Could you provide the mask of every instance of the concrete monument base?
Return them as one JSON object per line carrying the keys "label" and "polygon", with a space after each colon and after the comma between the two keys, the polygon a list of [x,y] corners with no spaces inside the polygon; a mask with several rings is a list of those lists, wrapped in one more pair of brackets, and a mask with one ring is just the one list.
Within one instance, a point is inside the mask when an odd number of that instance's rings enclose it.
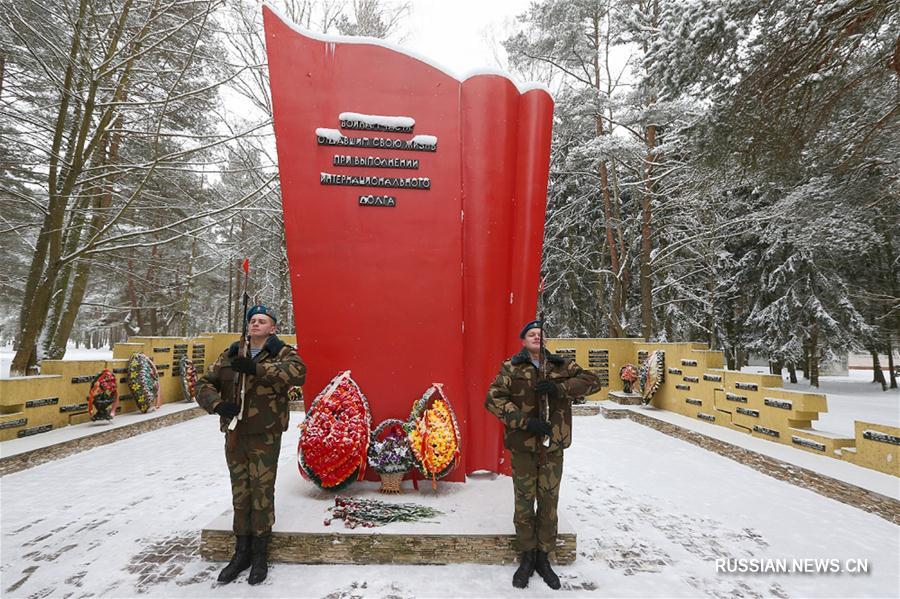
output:
{"label": "concrete monument base", "polygon": [[[436,490],[432,489],[430,481],[419,481],[419,491],[413,490],[411,481],[403,481],[404,494],[387,496],[378,493],[379,483],[358,481],[337,494],[396,503],[410,502],[439,509],[443,514],[427,522],[394,523],[374,528],[345,528],[343,520],[335,520],[327,527],[323,522],[330,517],[336,494],[319,489],[296,472],[280,472],[276,489],[276,521],[270,545],[270,560],[274,562],[320,564],[448,564],[455,563],[510,564],[518,561],[513,524],[513,491],[510,477],[475,473],[464,483],[447,483],[438,481]],[[231,509],[205,526],[201,534],[201,555],[207,560],[228,561],[233,550],[234,540],[231,530]],[[555,558],[557,564],[568,564],[576,559],[576,534],[561,513]]]}

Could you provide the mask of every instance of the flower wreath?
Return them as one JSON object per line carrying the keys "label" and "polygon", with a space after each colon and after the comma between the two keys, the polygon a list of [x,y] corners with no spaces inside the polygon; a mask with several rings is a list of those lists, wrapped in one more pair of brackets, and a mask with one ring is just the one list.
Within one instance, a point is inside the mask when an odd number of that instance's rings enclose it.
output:
{"label": "flower wreath", "polygon": [[461,439],[454,411],[440,383],[433,383],[420,399],[413,404],[409,419],[403,427],[407,432],[415,464],[424,477],[432,480],[432,487],[436,488],[436,480],[447,475],[458,465],[461,452]]}
{"label": "flower wreath", "polygon": [[114,417],[119,401],[116,376],[108,369],[104,369],[93,379],[88,398],[88,412],[91,416],[91,421],[104,420],[110,420]]}
{"label": "flower wreath", "polygon": [[640,369],[640,382],[642,399],[642,403],[646,405],[650,403],[654,395],[664,380],[664,358],[665,352],[661,350],[655,350],[649,354]]}
{"label": "flower wreath", "polygon": [[298,465],[302,476],[324,489],[339,490],[350,484],[355,476],[358,481],[364,477],[366,465],[371,423],[371,414],[367,400],[348,370],[335,376],[311,404],[304,421],[299,425],[300,437],[298,444]]}
{"label": "flower wreath", "polygon": [[[404,421],[397,419],[387,419],[380,423],[371,433],[368,454],[368,460],[369,466],[376,470],[379,474],[405,473],[414,465],[407,434],[404,428]],[[379,439],[383,432],[387,434],[383,439]]]}
{"label": "flower wreath", "polygon": [[192,360],[183,355],[180,361],[180,367],[182,375],[182,387],[184,399],[188,403],[196,400],[197,373]]}
{"label": "flower wreath", "polygon": [[157,410],[161,404],[161,399],[159,393],[159,378],[157,370],[152,360],[143,353],[134,353],[130,359],[128,368],[129,378],[129,387],[141,413],[146,413],[152,404]]}

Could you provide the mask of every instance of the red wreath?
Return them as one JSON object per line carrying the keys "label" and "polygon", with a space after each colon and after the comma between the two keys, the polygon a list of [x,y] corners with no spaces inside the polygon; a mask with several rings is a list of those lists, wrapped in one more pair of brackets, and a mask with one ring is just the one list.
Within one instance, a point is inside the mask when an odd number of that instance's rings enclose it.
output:
{"label": "red wreath", "polygon": [[355,473],[357,480],[361,480],[365,474],[371,424],[371,414],[365,397],[350,375],[350,371],[345,371],[334,378],[312,403],[305,420],[300,426],[301,433],[298,445],[298,464],[302,475],[324,489],[339,490],[352,482]]}

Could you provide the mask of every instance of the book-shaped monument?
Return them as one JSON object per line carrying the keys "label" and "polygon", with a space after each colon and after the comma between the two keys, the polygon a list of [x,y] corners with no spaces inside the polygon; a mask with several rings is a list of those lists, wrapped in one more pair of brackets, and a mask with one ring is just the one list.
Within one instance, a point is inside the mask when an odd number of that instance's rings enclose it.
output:
{"label": "book-shaped monument", "polygon": [[376,39],[317,36],[293,26],[268,5],[263,8],[288,255],[299,350],[308,365],[307,404],[336,373],[349,369],[370,402],[375,424],[386,418],[407,418],[412,405],[433,382],[441,382],[456,411],[462,437],[462,464],[447,480],[464,480],[464,474],[479,470],[507,472],[500,422],[483,408],[486,392],[502,361],[521,348],[517,335],[522,325],[535,317],[545,214],[553,102],[544,87],[520,88],[502,74],[478,74],[462,80],[435,65]]}

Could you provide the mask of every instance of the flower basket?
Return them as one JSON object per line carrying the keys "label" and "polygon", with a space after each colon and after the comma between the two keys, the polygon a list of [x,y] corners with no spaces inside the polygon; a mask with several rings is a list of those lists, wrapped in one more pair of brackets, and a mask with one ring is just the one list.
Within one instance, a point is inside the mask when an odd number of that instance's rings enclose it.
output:
{"label": "flower basket", "polygon": [[162,402],[159,392],[159,376],[154,363],[149,357],[142,353],[134,353],[130,359],[128,367],[129,379],[129,387],[140,413],[147,413],[151,405],[157,410]]}
{"label": "flower basket", "polygon": [[654,395],[664,380],[664,352],[660,350],[655,350],[648,355],[641,367],[639,377],[641,389],[642,402],[645,406],[650,403]]}
{"label": "flower basket", "polygon": [[381,486],[378,492],[385,494],[402,494],[401,484],[406,472],[394,472],[392,473],[379,473],[381,480]]}
{"label": "flower basket", "polygon": [[458,465],[461,452],[461,439],[454,411],[440,383],[434,383],[413,405],[410,416],[405,427],[409,437],[409,443],[415,464],[424,477],[432,480],[432,488],[436,488],[436,481],[450,473]]}
{"label": "flower basket", "polygon": [[108,369],[104,369],[93,379],[88,398],[88,411],[92,421],[103,420],[111,420],[114,416],[119,404],[116,376]]}
{"label": "flower basket", "polygon": [[188,402],[192,402],[196,400],[197,373],[192,360],[186,357],[182,357],[180,361],[181,378],[183,395],[184,401]]}
{"label": "flower basket", "polygon": [[300,425],[300,438],[298,444],[298,464],[301,475],[321,488],[329,490],[339,490],[350,484],[354,479],[359,480],[364,477],[370,436],[371,416],[367,400],[348,370],[335,376],[311,404],[304,421]]}
{"label": "flower basket", "polygon": [[404,421],[397,419],[387,419],[379,424],[372,432],[368,451],[368,464],[379,473],[382,481],[381,493],[401,493],[400,484],[407,471],[414,465],[407,434],[404,428]]}
{"label": "flower basket", "polygon": [[634,364],[626,363],[620,368],[619,377],[623,382],[623,391],[626,393],[631,393],[633,383],[639,379],[639,373],[637,368]]}

